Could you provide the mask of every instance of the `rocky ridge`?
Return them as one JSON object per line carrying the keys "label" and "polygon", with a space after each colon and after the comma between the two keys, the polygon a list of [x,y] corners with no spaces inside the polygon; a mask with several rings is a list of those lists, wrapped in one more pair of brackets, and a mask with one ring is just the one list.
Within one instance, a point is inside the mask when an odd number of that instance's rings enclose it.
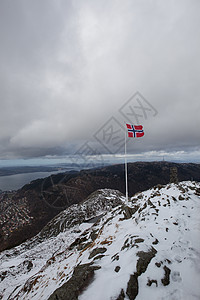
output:
{"label": "rocky ridge", "polygon": [[[48,222],[66,208],[72,205],[80,202],[84,200],[92,193],[99,189],[109,188],[110,189],[117,189],[123,193],[125,192],[124,179],[124,165],[113,165],[101,168],[88,170],[83,170],[79,172],[70,172],[53,175],[45,179],[38,179],[26,185],[21,189],[12,193],[6,193],[0,194],[0,218],[2,221],[0,224],[0,251],[13,247],[36,235]],[[193,180],[200,181],[200,164],[186,163],[188,164],[166,162],[137,162],[128,164],[129,182],[129,192],[131,196],[137,192],[146,190],[157,184],[167,184],[170,179],[170,168],[177,168],[179,181],[188,180]],[[17,210],[19,212],[20,218],[15,218]],[[10,222],[7,222],[8,219],[12,219],[12,226],[9,226]],[[5,205],[10,210],[5,210]]]}
{"label": "rocky ridge", "polygon": [[[159,185],[149,190],[135,194],[128,202],[118,191],[108,190],[101,190],[96,192],[84,202],[62,212],[53,220],[34,239],[15,248],[1,253],[0,278],[0,294],[2,299],[63,299],[67,300],[106,299],[137,299],[141,300],[152,299],[197,299],[200,295],[199,281],[200,273],[199,213],[200,207],[200,184],[196,182],[182,182],[178,184]],[[75,218],[70,219],[71,212]],[[78,216],[80,210],[80,219]]]}

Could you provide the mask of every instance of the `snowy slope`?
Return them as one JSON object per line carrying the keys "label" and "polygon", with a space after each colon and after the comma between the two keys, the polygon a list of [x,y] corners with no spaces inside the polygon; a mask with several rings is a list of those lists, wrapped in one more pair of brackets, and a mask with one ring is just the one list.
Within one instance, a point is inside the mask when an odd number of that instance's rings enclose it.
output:
{"label": "snowy slope", "polygon": [[88,198],[86,202],[72,207],[63,212],[48,224],[40,234],[30,241],[20,246],[0,254],[0,299],[70,299],[88,300],[127,299],[170,299],[185,300],[200,299],[200,187],[200,183],[190,182],[182,182],[177,185],[173,184],[156,187],[136,195],[127,203],[122,195],[116,191],[110,190],[102,190]]}

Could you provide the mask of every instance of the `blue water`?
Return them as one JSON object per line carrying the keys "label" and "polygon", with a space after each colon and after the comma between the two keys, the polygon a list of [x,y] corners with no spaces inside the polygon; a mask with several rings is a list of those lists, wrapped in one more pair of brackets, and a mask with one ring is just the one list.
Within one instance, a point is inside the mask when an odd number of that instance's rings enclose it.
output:
{"label": "blue water", "polygon": [[16,190],[27,184],[33,180],[40,178],[44,178],[53,174],[64,172],[65,171],[54,171],[52,172],[40,172],[28,173],[18,174],[6,176],[0,176],[0,190],[4,191],[15,190]]}

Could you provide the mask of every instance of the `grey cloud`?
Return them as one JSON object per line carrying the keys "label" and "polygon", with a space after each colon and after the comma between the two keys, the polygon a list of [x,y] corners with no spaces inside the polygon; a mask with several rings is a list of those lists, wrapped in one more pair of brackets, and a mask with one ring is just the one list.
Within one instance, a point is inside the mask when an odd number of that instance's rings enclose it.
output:
{"label": "grey cloud", "polygon": [[[0,55],[0,141],[1,157],[28,157],[63,154],[75,151],[86,140],[94,141],[93,135],[112,115],[121,121],[118,110],[133,93],[139,90],[158,111],[157,117],[142,120],[146,132],[145,139],[136,143],[129,143],[128,152],[138,152],[146,150],[165,150],[196,149],[199,145],[199,137],[200,87],[198,82],[200,66],[198,50],[200,45],[200,38],[198,34],[199,22],[199,1],[149,1],[91,1],[21,1],[14,2],[2,0],[0,4],[0,38],[1,42]],[[98,143],[94,145],[101,151],[105,151]]]}

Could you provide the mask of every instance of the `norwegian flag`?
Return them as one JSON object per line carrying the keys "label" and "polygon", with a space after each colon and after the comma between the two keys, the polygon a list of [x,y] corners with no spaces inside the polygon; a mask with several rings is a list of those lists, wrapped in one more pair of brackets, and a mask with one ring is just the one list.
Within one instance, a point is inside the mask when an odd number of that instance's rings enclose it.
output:
{"label": "norwegian flag", "polygon": [[142,125],[134,125],[126,124],[128,131],[128,137],[135,138],[141,137],[144,136],[144,132],[143,127]]}

